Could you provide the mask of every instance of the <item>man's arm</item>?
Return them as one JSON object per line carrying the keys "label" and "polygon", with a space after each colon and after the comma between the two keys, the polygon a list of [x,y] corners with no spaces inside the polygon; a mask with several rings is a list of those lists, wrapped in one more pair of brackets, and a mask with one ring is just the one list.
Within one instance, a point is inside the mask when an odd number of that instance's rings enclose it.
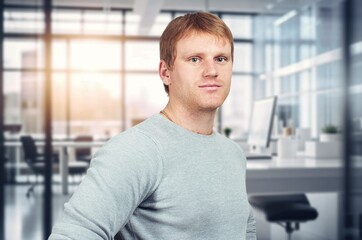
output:
{"label": "man's arm", "polygon": [[116,137],[99,150],[92,161],[91,166],[87,173],[87,175],[71,198],[69,202],[64,205],[64,212],[62,216],[54,226],[49,240],[55,240],[112,239],[123,226],[128,222],[129,218],[142,200],[146,198],[157,188],[161,174],[162,168],[154,142],[144,135],[135,131],[129,131]]}
{"label": "man's arm", "polygon": [[248,240],[256,240],[256,222],[253,215],[252,207],[249,204],[249,215],[247,223],[246,238]]}

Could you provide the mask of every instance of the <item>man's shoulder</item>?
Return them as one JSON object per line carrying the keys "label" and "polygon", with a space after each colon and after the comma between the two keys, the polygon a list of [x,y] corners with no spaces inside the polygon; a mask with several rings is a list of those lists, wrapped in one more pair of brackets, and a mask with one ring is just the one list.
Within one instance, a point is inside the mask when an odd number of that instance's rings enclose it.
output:
{"label": "man's shoulder", "polygon": [[120,159],[133,159],[131,161],[144,160],[144,156],[148,156],[153,157],[157,159],[160,153],[160,148],[157,139],[154,138],[151,133],[146,131],[147,126],[146,119],[145,123],[141,123],[122,132],[113,137],[96,152],[95,157],[103,156],[107,156],[107,159],[114,159],[118,161]]}
{"label": "man's shoulder", "polygon": [[118,134],[110,139],[105,146],[110,146],[108,147],[117,146],[133,146],[133,148],[138,148],[141,146],[146,146],[150,147],[153,145],[157,145],[157,136],[156,138],[158,128],[153,116],[136,125]]}

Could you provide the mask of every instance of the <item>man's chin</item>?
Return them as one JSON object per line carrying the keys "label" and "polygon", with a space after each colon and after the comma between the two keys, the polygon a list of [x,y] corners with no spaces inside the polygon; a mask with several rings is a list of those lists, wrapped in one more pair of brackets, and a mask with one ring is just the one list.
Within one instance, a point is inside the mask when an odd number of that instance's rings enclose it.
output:
{"label": "man's chin", "polygon": [[216,103],[210,104],[211,103],[200,106],[200,110],[201,109],[206,112],[213,112],[217,110],[222,104],[223,103]]}

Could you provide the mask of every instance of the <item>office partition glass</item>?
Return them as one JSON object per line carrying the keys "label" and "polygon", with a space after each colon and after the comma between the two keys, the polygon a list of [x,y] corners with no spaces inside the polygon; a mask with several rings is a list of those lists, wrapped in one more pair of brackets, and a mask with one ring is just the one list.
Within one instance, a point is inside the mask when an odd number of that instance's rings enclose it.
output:
{"label": "office partition glass", "polygon": [[[308,139],[308,149],[298,146],[299,150],[296,154],[297,158],[303,158],[307,163],[327,161],[334,161],[343,169],[342,151],[343,141],[338,141],[329,143],[321,143],[320,139],[325,127],[332,124],[336,127],[338,131],[343,132],[343,111],[345,106],[343,102],[343,63],[342,42],[343,38],[342,31],[343,18],[341,7],[343,1],[333,0],[306,2],[298,7],[283,8],[284,4],[274,4],[272,8],[266,11],[264,15],[256,16],[256,32],[254,48],[254,64],[257,77],[254,82],[263,90],[258,89],[253,93],[264,96],[278,95],[278,101],[273,133],[277,136],[283,135],[283,127],[292,127],[292,139],[300,139],[295,133],[298,128],[305,128],[312,134]],[[295,238],[304,239],[313,238],[305,232],[313,232],[311,225],[317,227],[322,236],[317,238],[340,239],[341,223],[338,219],[343,219],[344,214],[340,210],[330,211],[330,205],[342,206],[340,191],[333,193],[335,197],[325,194],[310,197],[311,204],[317,206],[320,214],[317,220],[309,226],[303,226],[303,231],[295,234]],[[320,150],[323,144],[328,147],[328,154],[314,154],[309,146],[315,146]],[[337,230],[333,233],[319,230],[325,227],[327,222]],[[341,176],[340,182],[344,181]]]}
{"label": "office partition glass", "polygon": [[[256,58],[254,62],[259,73],[259,78],[265,80],[264,84],[258,79],[256,84],[264,85],[263,90],[258,90],[253,93],[265,96],[277,94],[279,103],[283,103],[278,112],[280,118],[289,117],[293,128],[304,126],[310,128],[313,138],[318,138],[324,126],[334,123],[340,130],[342,107],[340,103],[342,90],[341,24],[342,18],[338,1],[319,1],[306,5],[299,9],[291,9],[277,17],[272,17],[267,15],[256,18],[256,27],[261,27],[262,23],[268,26],[269,32],[262,33],[262,29],[257,30],[255,50]],[[308,103],[302,104],[312,111],[301,114],[301,109],[307,109],[296,107],[303,103],[299,99],[308,99]],[[276,131],[281,134],[281,128]],[[290,111],[289,107],[296,110]]]}

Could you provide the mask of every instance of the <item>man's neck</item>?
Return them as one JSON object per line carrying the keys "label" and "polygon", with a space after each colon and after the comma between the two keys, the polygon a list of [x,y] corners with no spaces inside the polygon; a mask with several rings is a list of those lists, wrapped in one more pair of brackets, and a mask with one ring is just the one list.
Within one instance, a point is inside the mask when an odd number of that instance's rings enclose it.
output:
{"label": "man's neck", "polygon": [[167,118],[171,121],[180,126],[188,130],[199,134],[206,135],[211,135],[213,132],[213,127],[216,110],[206,111],[196,110],[190,109],[186,109],[182,107],[175,107],[169,102],[161,113]]}

